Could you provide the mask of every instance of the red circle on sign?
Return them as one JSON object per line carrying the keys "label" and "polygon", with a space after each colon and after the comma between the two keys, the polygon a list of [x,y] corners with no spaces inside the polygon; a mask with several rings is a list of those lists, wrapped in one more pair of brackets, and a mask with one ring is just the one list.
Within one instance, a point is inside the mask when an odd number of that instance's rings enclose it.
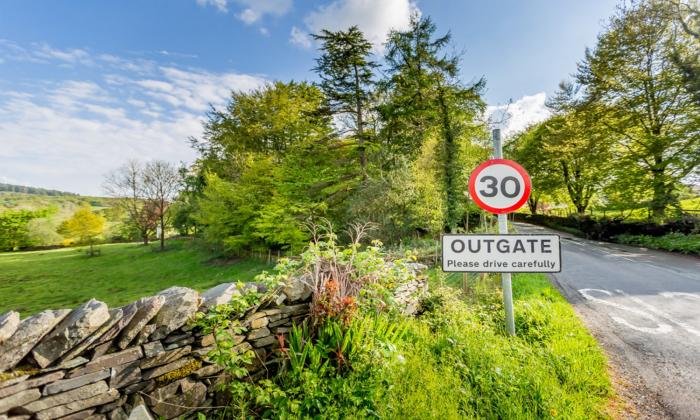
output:
{"label": "red circle on sign", "polygon": [[[527,201],[531,192],[531,180],[526,170],[520,165],[512,160],[504,159],[491,159],[481,164],[470,174],[469,183],[469,190],[471,197],[477,205],[483,209],[495,214],[502,214],[512,212],[523,206]],[[493,207],[483,202],[476,192],[476,181],[479,175],[484,169],[497,164],[510,166],[518,172],[522,177],[524,181],[523,196],[514,204],[505,208],[501,208]]]}

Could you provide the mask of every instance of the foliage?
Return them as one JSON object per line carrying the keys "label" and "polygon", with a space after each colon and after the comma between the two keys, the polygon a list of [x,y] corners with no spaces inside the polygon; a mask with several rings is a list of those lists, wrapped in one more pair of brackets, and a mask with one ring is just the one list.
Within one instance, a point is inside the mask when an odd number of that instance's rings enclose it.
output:
{"label": "foliage", "polygon": [[681,179],[696,171],[700,161],[700,106],[685,86],[682,71],[674,64],[673,55],[697,54],[698,46],[687,33],[681,30],[678,20],[669,18],[671,2],[640,1],[620,8],[618,13],[611,18],[608,30],[600,35],[595,49],[587,53],[585,60],[579,67],[577,79],[586,89],[586,96],[589,101],[605,105],[597,117],[599,122],[614,135],[618,145],[617,156],[623,169],[617,176],[624,180],[631,176],[652,194],[648,206],[656,218],[662,218],[668,205],[677,201],[675,194]]}
{"label": "foliage", "polygon": [[687,234],[674,232],[661,236],[637,235],[622,234],[614,237],[615,242],[642,246],[649,248],[660,249],[679,252],[686,254],[696,254],[700,255],[700,234],[695,233]]}
{"label": "foliage", "polygon": [[151,247],[137,244],[106,244],[101,246],[101,256],[97,258],[84,258],[84,254],[75,248],[65,248],[46,251],[37,251],[0,254],[0,313],[17,310],[25,317],[42,310],[76,306],[94,297],[105,302],[111,307],[123,305],[175,285],[192,288],[202,291],[233,279],[250,281],[263,270],[271,268],[266,263],[250,259],[212,259],[212,253],[197,246],[190,240],[169,240],[167,252],[155,252]]}
{"label": "foliage", "polygon": [[398,348],[405,360],[388,371],[387,386],[382,396],[380,415],[386,418],[596,418],[606,418],[605,408],[611,389],[603,353],[578,319],[571,308],[542,275],[514,275],[514,291],[517,337],[509,338],[505,331],[500,300],[493,288],[466,301],[463,293],[450,288],[436,287],[424,306],[425,312],[417,320],[407,320],[406,341]]}
{"label": "foliage", "polygon": [[50,210],[39,210],[35,211],[25,210],[15,210],[13,211],[7,211],[0,213],[0,251],[10,251],[30,245],[29,230],[29,224],[31,220],[47,216]]}
{"label": "foliage", "polygon": [[77,244],[86,244],[90,245],[89,255],[93,257],[94,253],[93,246],[97,238],[103,234],[105,228],[106,220],[103,216],[95,213],[87,206],[76,211],[73,216],[62,223],[59,227],[58,232],[67,238],[75,239]]}
{"label": "foliage", "polygon": [[370,59],[372,45],[356,25],[344,30],[334,32],[324,29],[319,34],[315,34],[314,38],[321,43],[321,56],[317,58],[317,64],[314,69],[321,80],[319,86],[325,95],[328,107],[332,114],[340,117],[349,116],[351,121],[346,124],[357,144],[357,149],[361,171],[366,171],[367,160],[366,153],[366,142],[371,139],[367,135],[365,127],[368,117],[374,82],[373,69],[378,65]]}

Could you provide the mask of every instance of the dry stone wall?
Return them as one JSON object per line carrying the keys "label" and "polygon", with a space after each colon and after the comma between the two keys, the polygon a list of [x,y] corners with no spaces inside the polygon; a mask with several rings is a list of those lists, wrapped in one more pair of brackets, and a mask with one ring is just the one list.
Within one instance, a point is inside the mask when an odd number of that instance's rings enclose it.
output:
{"label": "dry stone wall", "polygon": [[[105,303],[93,299],[73,310],[48,310],[21,320],[17,312],[0,315],[0,420],[96,419],[113,420],[160,418],[171,419],[214,406],[216,399],[215,386],[226,379],[222,374],[222,368],[208,360],[207,355],[215,346],[213,335],[204,335],[191,327],[189,322],[197,311],[208,311],[211,307],[228,302],[240,292],[234,283],[224,283],[201,294],[189,288],[173,287],[120,308],[109,309]],[[254,365],[249,368],[253,374],[274,363],[275,351],[294,323],[299,323],[308,316],[311,290],[301,280],[295,279],[264,303],[248,311],[242,323],[247,329],[245,335],[238,336],[237,351],[253,350],[256,356]],[[417,278],[397,291],[396,297],[409,313],[416,309],[419,295],[426,287],[425,280]],[[261,287],[251,282],[245,287]],[[415,265],[416,272],[423,267]]]}

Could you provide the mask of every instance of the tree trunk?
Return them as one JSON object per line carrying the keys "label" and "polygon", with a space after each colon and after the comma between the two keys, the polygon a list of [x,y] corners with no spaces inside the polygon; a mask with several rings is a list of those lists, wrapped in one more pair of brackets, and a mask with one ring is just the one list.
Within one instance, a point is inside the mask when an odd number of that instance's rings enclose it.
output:
{"label": "tree trunk", "polygon": [[663,170],[652,170],[653,198],[649,208],[654,219],[662,219],[664,216],[666,207],[669,202],[669,195],[667,192],[667,187],[665,182]]}
{"label": "tree trunk", "polygon": [[364,142],[364,126],[362,111],[362,96],[360,90],[360,85],[359,72],[357,66],[354,64],[355,87],[356,109],[356,122],[357,126],[358,148],[360,160],[360,164],[363,174],[363,179],[367,178],[366,169],[366,156]]}
{"label": "tree trunk", "polygon": [[531,213],[531,214],[536,215],[537,213],[537,209],[539,202],[539,196],[536,195],[532,193],[528,199],[528,206]]}
{"label": "tree trunk", "polygon": [[161,215],[160,222],[161,231],[160,234],[160,249],[163,250],[164,250],[164,219]]}
{"label": "tree trunk", "polygon": [[149,243],[149,239],[148,232],[144,232],[142,235],[143,244],[146,245],[150,244]]}
{"label": "tree trunk", "polygon": [[450,232],[454,232],[457,222],[457,192],[454,183],[455,178],[453,160],[455,158],[454,143],[454,136],[452,130],[448,107],[445,100],[445,96],[443,88],[439,86],[438,93],[438,99],[439,103],[445,144],[445,184],[447,200],[447,218],[446,223]]}

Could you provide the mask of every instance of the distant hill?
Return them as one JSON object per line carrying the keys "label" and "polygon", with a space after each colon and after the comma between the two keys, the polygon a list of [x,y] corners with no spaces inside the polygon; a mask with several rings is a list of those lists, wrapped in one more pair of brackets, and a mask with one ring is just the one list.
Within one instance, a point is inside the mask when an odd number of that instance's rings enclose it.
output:
{"label": "distant hill", "polygon": [[5,192],[11,192],[36,195],[61,196],[78,196],[79,194],[50,189],[46,189],[37,187],[25,186],[2,183],[0,183],[0,191]]}

